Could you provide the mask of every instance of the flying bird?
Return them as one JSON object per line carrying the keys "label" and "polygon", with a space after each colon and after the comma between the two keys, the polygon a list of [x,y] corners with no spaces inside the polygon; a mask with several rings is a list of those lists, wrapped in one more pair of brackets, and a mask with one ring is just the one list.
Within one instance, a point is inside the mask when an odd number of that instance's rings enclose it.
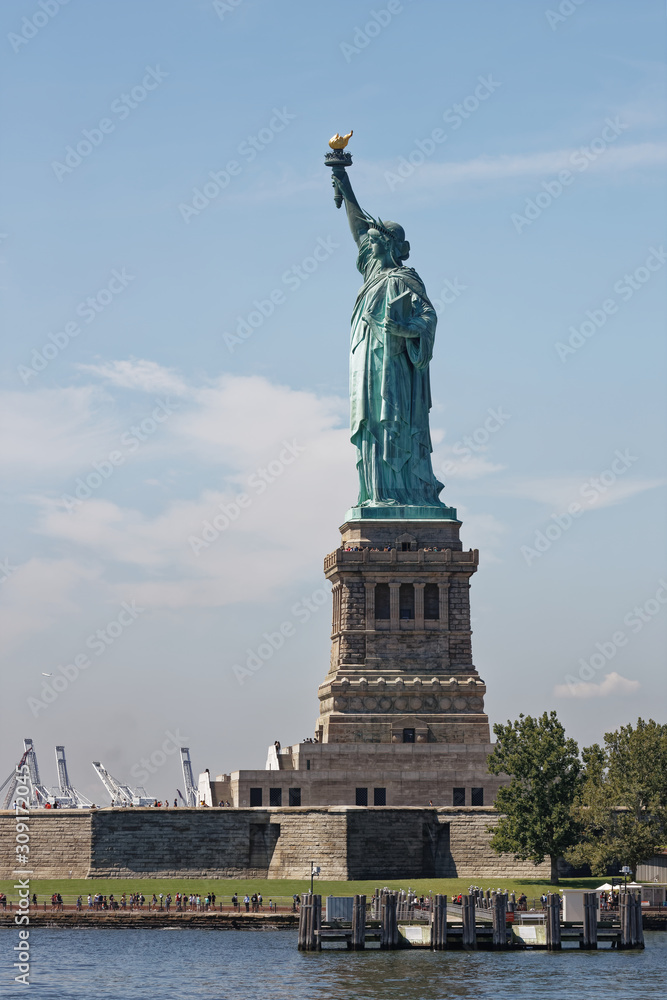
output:
{"label": "flying bird", "polygon": [[42,675],[45,676],[49,677],[52,676],[52,673],[42,672]]}

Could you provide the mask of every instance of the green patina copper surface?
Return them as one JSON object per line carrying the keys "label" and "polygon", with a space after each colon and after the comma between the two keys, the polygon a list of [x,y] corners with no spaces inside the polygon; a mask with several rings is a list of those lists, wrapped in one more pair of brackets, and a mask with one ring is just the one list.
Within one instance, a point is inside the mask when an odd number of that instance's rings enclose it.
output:
{"label": "green patina copper surface", "polygon": [[348,512],[347,519],[383,518],[456,520],[456,510],[443,504],[438,497],[443,485],[435,478],[431,460],[432,447],[429,426],[431,400],[429,372],[437,318],[418,273],[403,265],[410,252],[403,229],[398,223],[375,220],[359,207],[344,166],[336,165],[331,168],[337,203],[344,201],[352,234],[358,247],[357,266],[364,280],[355,304],[351,324],[350,369],[351,439],[356,448],[359,489],[357,504]]}

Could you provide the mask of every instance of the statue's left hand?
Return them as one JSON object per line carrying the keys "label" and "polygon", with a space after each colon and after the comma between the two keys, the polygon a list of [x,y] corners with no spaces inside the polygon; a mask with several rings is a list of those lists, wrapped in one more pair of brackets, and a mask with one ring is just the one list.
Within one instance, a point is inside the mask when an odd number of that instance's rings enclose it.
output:
{"label": "statue's left hand", "polygon": [[406,338],[415,338],[419,336],[419,332],[402,325],[390,319],[386,319],[384,325],[385,330],[389,335],[398,336]]}

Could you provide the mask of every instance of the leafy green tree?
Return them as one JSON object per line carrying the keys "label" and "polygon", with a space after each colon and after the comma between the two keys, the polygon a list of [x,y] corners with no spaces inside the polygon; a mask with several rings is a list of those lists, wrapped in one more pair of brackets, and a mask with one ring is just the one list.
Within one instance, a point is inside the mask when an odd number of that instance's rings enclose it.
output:
{"label": "leafy green tree", "polygon": [[651,857],[667,841],[667,725],[661,725],[652,720],[647,722],[639,718],[636,727],[628,725],[605,735],[605,747],[594,745],[583,750],[584,778],[575,807],[575,813],[582,826],[582,841],[568,852],[567,858],[575,864],[588,863],[596,874],[605,874],[608,867],[627,864],[635,872],[638,863]]}
{"label": "leafy green tree", "polygon": [[493,832],[491,847],[498,853],[512,853],[515,858],[540,864],[548,855],[551,863],[551,883],[558,883],[557,859],[578,840],[579,825],[572,811],[580,780],[581,765],[576,741],[565,737],[565,732],[554,711],[537,718],[521,715],[517,721],[493,725],[497,741],[494,753],[489,757],[489,771],[494,774],[507,774],[511,779],[508,785],[499,790],[495,804],[497,811],[503,814]]}

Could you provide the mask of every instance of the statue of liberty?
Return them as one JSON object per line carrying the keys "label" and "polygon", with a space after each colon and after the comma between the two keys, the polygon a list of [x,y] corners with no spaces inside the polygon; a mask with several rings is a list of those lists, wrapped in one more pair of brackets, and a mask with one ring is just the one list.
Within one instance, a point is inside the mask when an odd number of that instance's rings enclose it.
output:
{"label": "statue of liberty", "polygon": [[341,146],[330,141],[335,154],[329,154],[326,164],[331,166],[337,206],[344,201],[351,232],[358,247],[357,266],[364,280],[355,304],[351,326],[350,365],[351,439],[356,448],[359,483],[358,508],[416,507],[441,508],[430,515],[441,516],[449,509],[438,498],[443,486],[434,476],[431,460],[432,447],[429,429],[429,413],[431,406],[429,366],[432,356],[437,316],[417,272],[403,265],[411,248],[399,223],[374,219],[359,207],[339,151]]}

